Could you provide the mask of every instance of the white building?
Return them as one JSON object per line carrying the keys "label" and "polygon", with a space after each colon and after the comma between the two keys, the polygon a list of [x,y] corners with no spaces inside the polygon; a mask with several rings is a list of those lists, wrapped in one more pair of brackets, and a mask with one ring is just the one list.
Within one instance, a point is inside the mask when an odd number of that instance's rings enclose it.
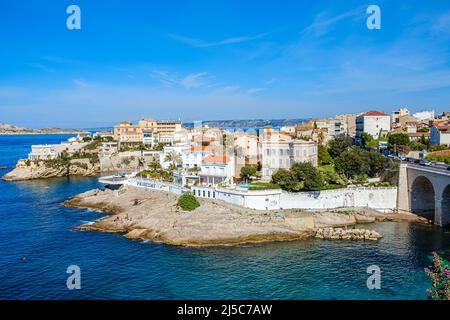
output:
{"label": "white building", "polygon": [[356,119],[356,139],[359,144],[361,142],[361,138],[363,133],[367,133],[371,135],[375,139],[379,139],[381,131],[388,132],[391,130],[391,121],[390,116],[383,112],[377,111],[370,111],[365,113],[358,115]]}
{"label": "white building", "polygon": [[433,124],[430,128],[430,145],[450,145],[450,124],[448,123],[441,123],[439,124]]}
{"label": "white building", "polygon": [[119,150],[118,143],[116,142],[103,142],[101,145],[101,157],[106,157],[118,152]]}
{"label": "white building", "polygon": [[201,166],[201,170],[199,174],[200,180],[200,184],[207,186],[215,186],[219,184],[226,183],[230,184],[233,183],[234,173],[234,160],[226,155],[208,155],[202,162]]}
{"label": "white building", "polygon": [[56,159],[59,155],[59,154],[55,149],[53,145],[32,145],[32,150],[28,155],[28,159],[33,161],[42,160],[47,160]]}
{"label": "white building", "polygon": [[408,109],[406,108],[400,108],[400,109],[393,112],[392,115],[392,122],[397,123],[399,122],[399,118],[402,116],[410,115],[410,113]]}
{"label": "white building", "polygon": [[309,162],[316,166],[318,162],[317,144],[311,141],[297,140],[280,141],[272,140],[264,140],[261,144],[262,168],[262,178],[268,180],[278,169],[290,169],[293,164],[299,162]]}
{"label": "white building", "polygon": [[159,142],[159,134],[155,132],[150,130],[144,129],[142,135],[142,143],[145,145],[153,147],[157,145]]}
{"label": "white building", "polygon": [[233,146],[235,150],[237,157],[237,162],[243,165],[256,165],[259,158],[259,145],[257,137],[253,135],[241,134],[235,137]]}
{"label": "white building", "polygon": [[219,150],[215,147],[209,146],[191,146],[193,147],[183,149],[181,153],[182,156],[183,168],[188,169],[198,167],[199,169],[201,165],[204,158],[214,153],[214,151],[218,151]]}

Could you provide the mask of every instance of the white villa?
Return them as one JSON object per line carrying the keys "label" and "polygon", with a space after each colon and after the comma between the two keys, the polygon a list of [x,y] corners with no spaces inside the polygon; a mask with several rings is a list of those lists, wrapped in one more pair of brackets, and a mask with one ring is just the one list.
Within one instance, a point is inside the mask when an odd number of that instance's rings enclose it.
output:
{"label": "white villa", "polygon": [[201,166],[201,170],[199,174],[200,178],[200,184],[204,186],[216,186],[222,183],[233,183],[234,171],[234,159],[226,155],[208,155],[202,162]]}
{"label": "white villa", "polygon": [[199,169],[201,165],[204,158],[212,154],[216,151],[218,151],[218,148],[210,146],[194,146],[187,148],[183,149],[181,153],[182,155],[183,168],[188,169],[198,167]]}
{"label": "white villa", "polygon": [[28,159],[33,161],[42,160],[48,160],[55,159],[59,156],[59,152],[55,151],[54,145],[50,145],[46,144],[47,145],[32,145],[32,150],[28,155]]}

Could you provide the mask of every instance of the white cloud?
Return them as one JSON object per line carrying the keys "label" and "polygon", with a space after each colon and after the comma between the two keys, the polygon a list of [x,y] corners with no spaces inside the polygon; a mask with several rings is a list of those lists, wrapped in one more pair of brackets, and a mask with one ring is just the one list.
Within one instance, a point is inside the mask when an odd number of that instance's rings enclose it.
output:
{"label": "white cloud", "polygon": [[326,34],[331,31],[334,26],[339,22],[346,19],[350,18],[354,18],[360,16],[361,20],[366,17],[365,7],[359,7],[354,9],[353,9],[330,18],[329,10],[325,11],[319,13],[315,18],[312,24],[305,28],[302,32],[303,35],[313,35],[319,37]]}
{"label": "white cloud", "polygon": [[94,84],[90,82],[88,82],[83,79],[75,79],[72,81],[76,86],[86,88],[86,87],[90,87],[94,86]]}
{"label": "white cloud", "polygon": [[265,88],[251,88],[247,90],[247,94],[252,94],[265,90]]}
{"label": "white cloud", "polygon": [[239,36],[226,38],[218,41],[209,42],[199,39],[187,37],[181,35],[175,34],[168,34],[167,36],[172,39],[177,41],[188,45],[194,47],[202,48],[203,47],[210,47],[226,45],[240,43],[260,39],[266,36],[269,33],[260,33],[262,34]]}
{"label": "white cloud", "polygon": [[201,73],[197,73],[191,74],[185,77],[180,80],[180,85],[188,89],[195,88],[199,88],[208,85],[208,80],[207,82],[206,76],[209,74],[206,72],[199,72]]}

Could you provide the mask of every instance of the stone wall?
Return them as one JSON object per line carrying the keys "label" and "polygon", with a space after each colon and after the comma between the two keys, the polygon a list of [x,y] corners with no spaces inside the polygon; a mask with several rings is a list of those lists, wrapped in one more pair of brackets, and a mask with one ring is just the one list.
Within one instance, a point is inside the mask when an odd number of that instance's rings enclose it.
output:
{"label": "stone wall", "polygon": [[302,209],[328,209],[344,207],[367,207],[383,211],[391,211],[397,208],[397,188],[381,188],[359,187],[353,188],[347,188],[309,192],[290,193],[286,192],[282,192],[280,199],[280,208],[285,209],[299,208]]}

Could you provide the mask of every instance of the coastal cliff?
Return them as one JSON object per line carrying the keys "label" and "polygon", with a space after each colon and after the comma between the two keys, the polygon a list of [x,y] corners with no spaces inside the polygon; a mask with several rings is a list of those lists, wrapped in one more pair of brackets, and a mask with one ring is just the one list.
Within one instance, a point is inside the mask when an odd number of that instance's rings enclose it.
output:
{"label": "coastal cliff", "polygon": [[[260,211],[241,207],[217,200],[205,199],[199,199],[201,206],[190,212],[183,211],[177,207],[177,196],[167,192],[123,186],[118,190],[103,190],[96,189],[77,195],[66,201],[64,205],[70,207],[95,209],[111,214],[91,224],[82,225],[77,229],[122,233],[128,238],[135,239],[143,239],[172,245],[193,246],[204,246],[227,245],[273,241],[285,241],[306,239],[317,236],[319,228],[341,226],[339,227],[353,226],[359,223],[367,223],[376,221],[377,217],[358,212],[351,213],[327,212],[305,212],[298,210]],[[350,237],[346,236],[345,230],[340,230],[337,235],[322,237],[326,239],[376,240],[382,236],[373,231],[353,232],[354,236]]]}
{"label": "coastal cliff", "polygon": [[99,174],[100,170],[100,165],[96,162],[92,163],[91,159],[73,159],[67,162],[35,161],[19,161],[15,168],[11,171],[3,176],[2,179],[8,181],[16,181],[38,179],[42,178],[59,177],[71,175],[84,176],[93,176]]}

